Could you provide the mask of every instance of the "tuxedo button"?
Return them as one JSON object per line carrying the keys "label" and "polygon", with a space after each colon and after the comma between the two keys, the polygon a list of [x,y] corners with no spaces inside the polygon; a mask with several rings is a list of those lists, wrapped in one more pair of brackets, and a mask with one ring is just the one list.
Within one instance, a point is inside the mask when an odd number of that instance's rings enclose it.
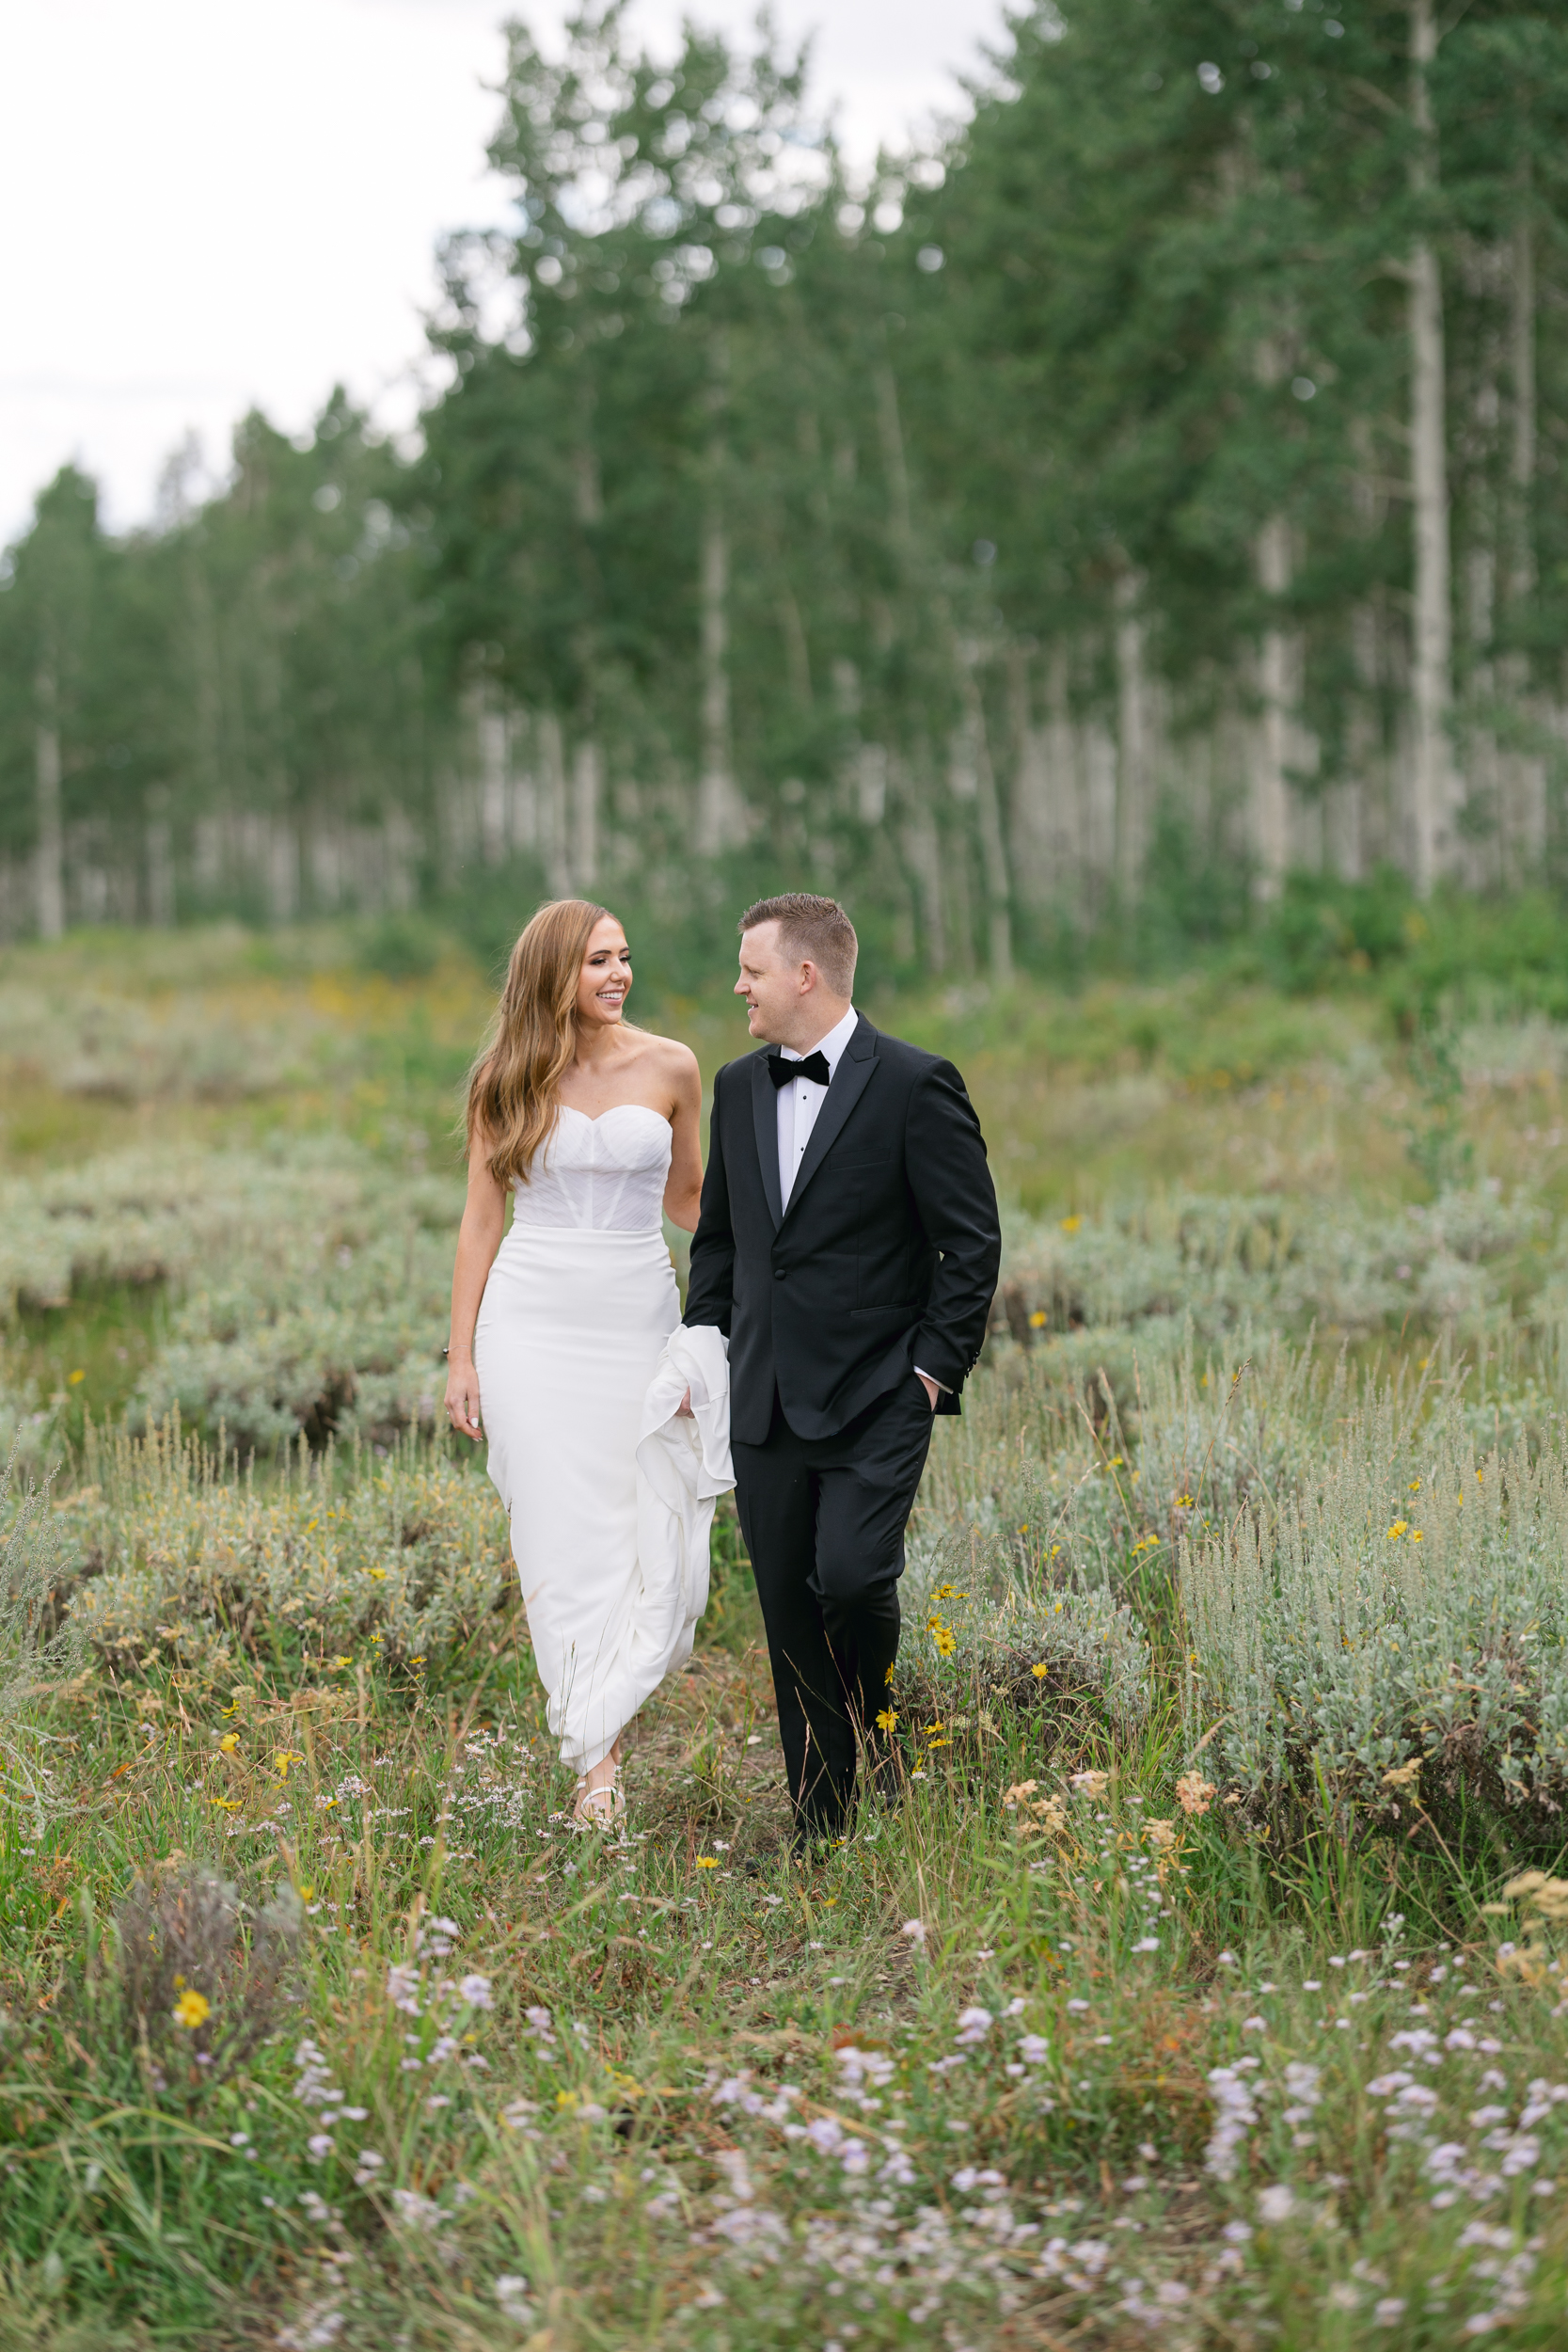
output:
{"label": "tuxedo button", "polygon": [[786,1275],[786,1269],[783,1267],[779,1267],[775,1269],[775,1279],[779,1280],[784,1279]]}

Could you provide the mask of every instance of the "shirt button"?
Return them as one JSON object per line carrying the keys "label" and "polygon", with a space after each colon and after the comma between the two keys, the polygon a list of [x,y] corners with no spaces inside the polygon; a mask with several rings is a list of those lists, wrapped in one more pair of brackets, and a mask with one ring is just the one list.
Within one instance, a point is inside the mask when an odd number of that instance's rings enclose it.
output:
{"label": "shirt button", "polygon": [[786,1269],[783,1267],[779,1267],[775,1269],[775,1279],[781,1280],[785,1279]]}

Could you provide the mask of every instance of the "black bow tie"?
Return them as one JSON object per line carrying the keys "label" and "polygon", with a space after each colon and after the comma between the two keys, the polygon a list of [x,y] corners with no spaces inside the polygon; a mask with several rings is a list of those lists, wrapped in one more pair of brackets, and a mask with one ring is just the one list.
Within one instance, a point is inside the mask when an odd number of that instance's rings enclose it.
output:
{"label": "black bow tie", "polygon": [[799,1078],[804,1078],[826,1088],[830,1085],[832,1074],[825,1055],[819,1049],[798,1060],[785,1060],[782,1055],[775,1054],[768,1057],[767,1065],[776,1089],[780,1089]]}

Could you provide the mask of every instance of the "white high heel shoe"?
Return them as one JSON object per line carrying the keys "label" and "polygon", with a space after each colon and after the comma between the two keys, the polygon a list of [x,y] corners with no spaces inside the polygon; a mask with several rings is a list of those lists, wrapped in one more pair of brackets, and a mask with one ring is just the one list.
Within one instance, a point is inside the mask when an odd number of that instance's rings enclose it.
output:
{"label": "white high heel shoe", "polygon": [[579,1782],[572,1817],[573,1826],[580,1830],[604,1832],[621,1828],[626,1819],[626,1801],[617,1766],[612,1781],[591,1789],[584,1781]]}

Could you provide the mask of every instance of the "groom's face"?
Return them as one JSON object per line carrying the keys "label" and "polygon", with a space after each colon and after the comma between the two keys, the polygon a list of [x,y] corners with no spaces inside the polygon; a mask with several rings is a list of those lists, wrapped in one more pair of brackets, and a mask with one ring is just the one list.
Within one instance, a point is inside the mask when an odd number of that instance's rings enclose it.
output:
{"label": "groom's face", "polygon": [[763,1042],[794,1045],[795,1032],[801,1020],[803,1004],[809,999],[815,969],[811,964],[789,961],[780,952],[778,922],[762,922],[743,934],[739,951],[739,976],[734,992],[747,1002],[749,1033]]}

